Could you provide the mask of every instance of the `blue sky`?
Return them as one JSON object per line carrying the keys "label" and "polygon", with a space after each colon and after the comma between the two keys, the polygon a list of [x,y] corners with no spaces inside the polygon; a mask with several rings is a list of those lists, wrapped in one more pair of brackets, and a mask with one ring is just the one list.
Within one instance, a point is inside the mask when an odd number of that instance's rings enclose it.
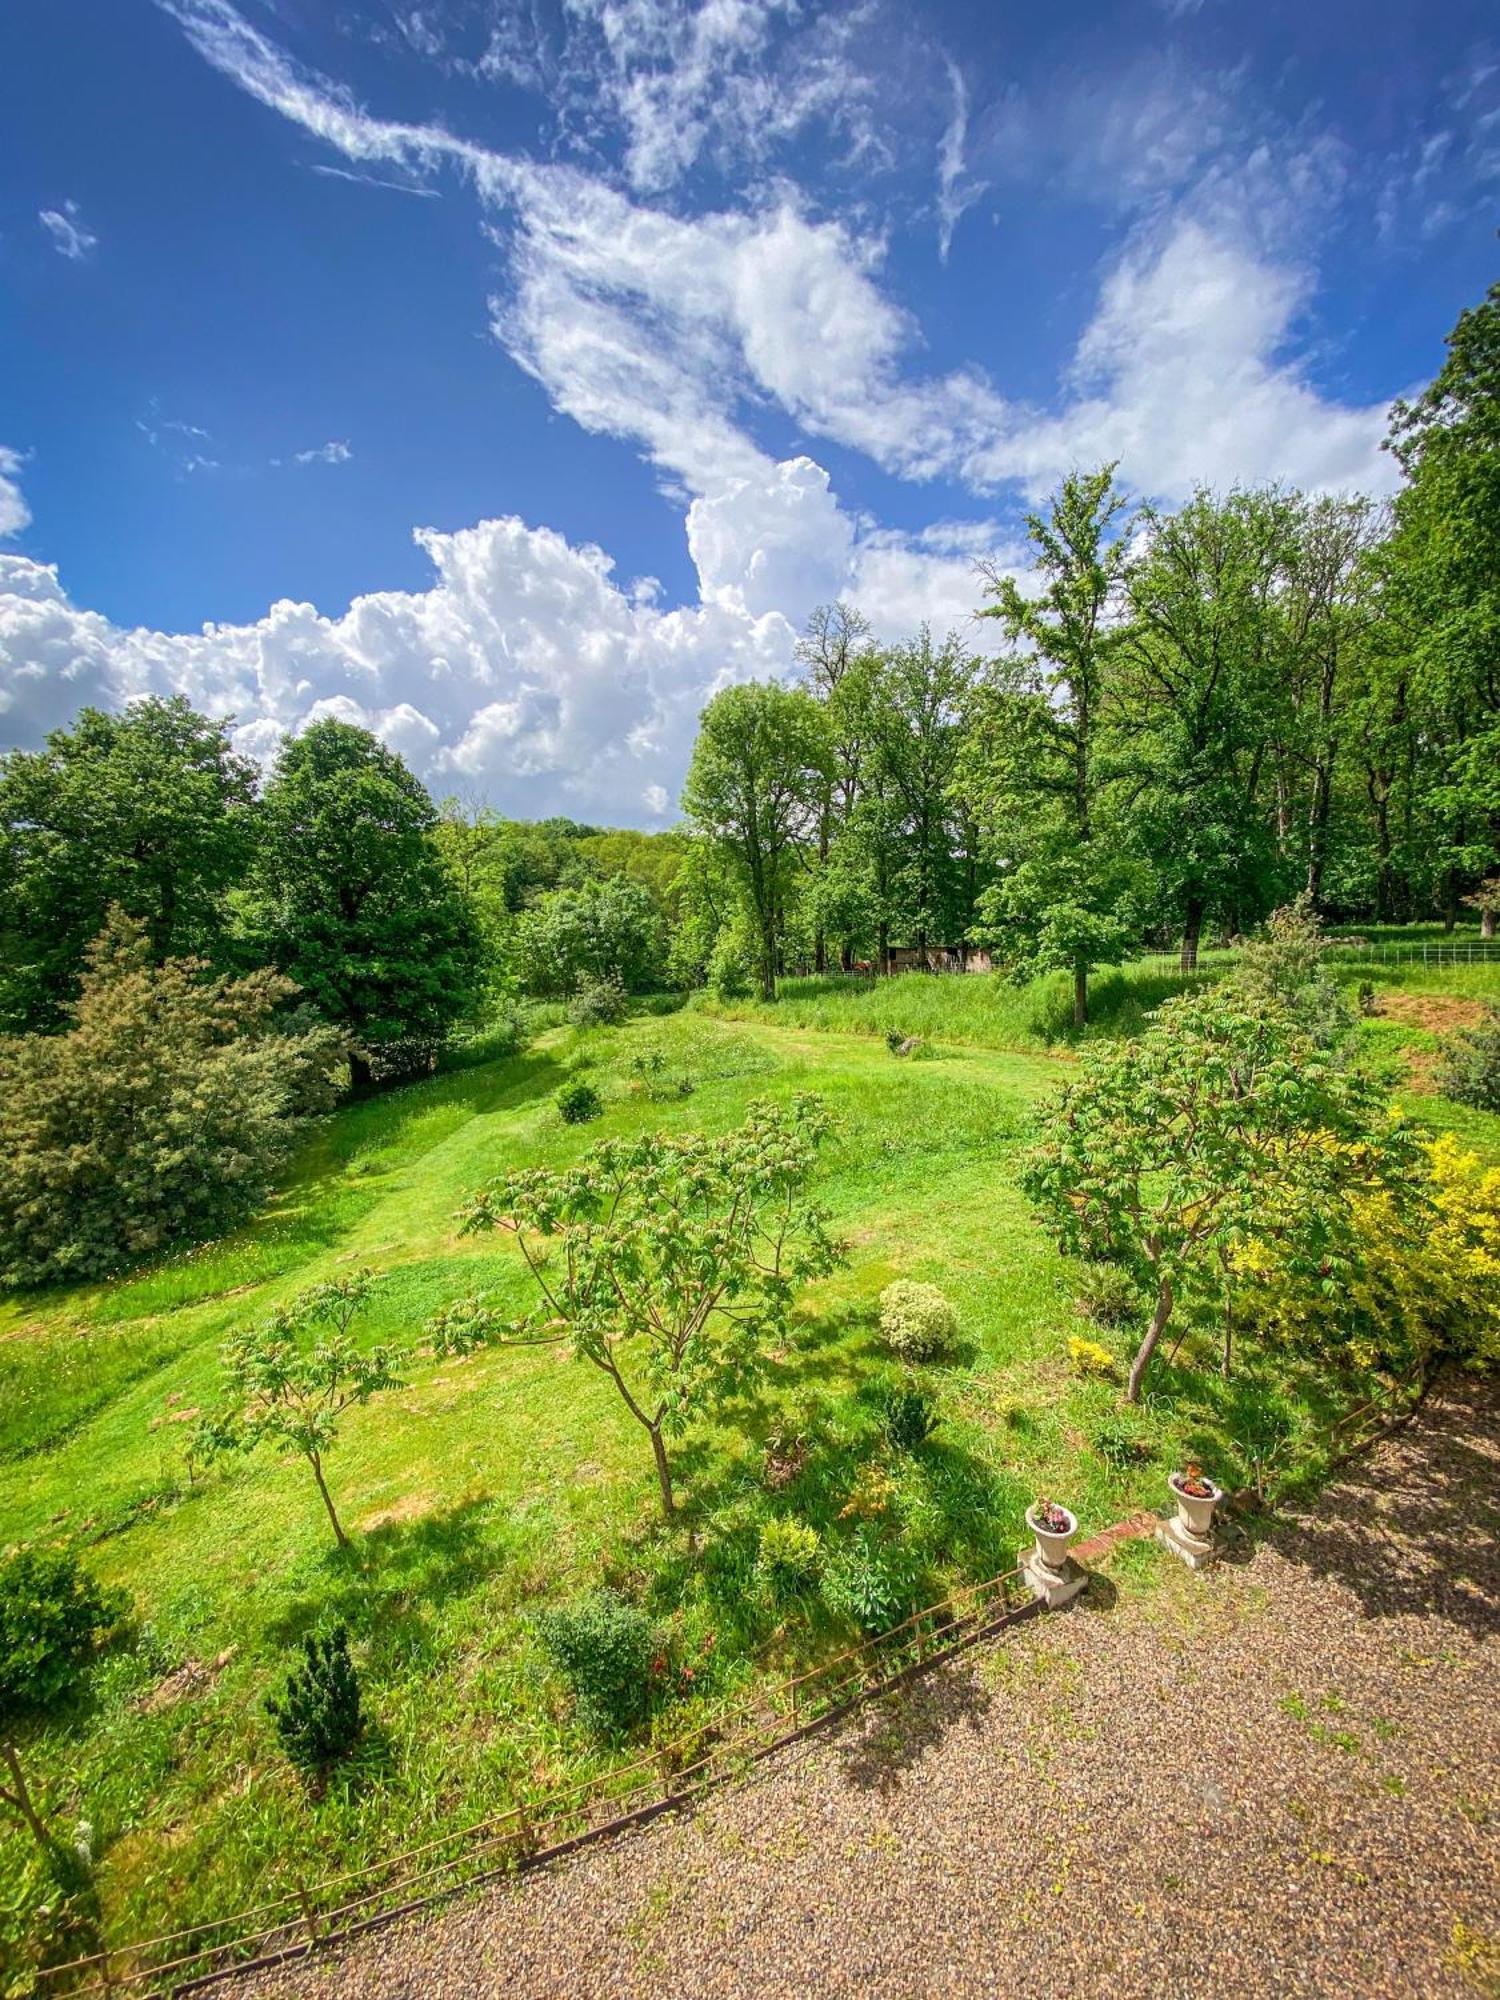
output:
{"label": "blue sky", "polygon": [[182,688],[262,756],[313,715],[339,712],[379,730],[433,786],[503,807],[641,824],[670,821],[698,707],[725,680],[790,670],[795,632],[820,598],[851,597],[888,636],[970,618],[976,555],[1020,568],[1019,517],[1069,465],[1116,457],[1132,490],[1170,502],[1202,480],[1388,490],[1384,406],[1434,370],[1446,328],[1493,278],[1500,203],[1500,31],[1488,6],[1155,0],[1060,8],[842,0],[52,0],[10,9],[0,35],[0,743],[32,744],[81,704]]}

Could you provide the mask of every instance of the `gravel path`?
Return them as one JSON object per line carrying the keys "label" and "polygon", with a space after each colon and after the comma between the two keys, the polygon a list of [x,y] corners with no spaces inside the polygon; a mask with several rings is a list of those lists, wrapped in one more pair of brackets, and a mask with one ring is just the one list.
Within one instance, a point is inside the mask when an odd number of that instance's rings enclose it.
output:
{"label": "gravel path", "polygon": [[1029,1622],[812,1747],[786,1754],[744,1789],[420,1923],[372,1935],[337,1956],[260,1980],[259,2000],[496,1996],[982,1995],[1106,1996],[1500,1995],[1500,1398],[1463,1384],[1301,1518],[1197,1577],[1141,1546],[1119,1552],[1073,1611]]}

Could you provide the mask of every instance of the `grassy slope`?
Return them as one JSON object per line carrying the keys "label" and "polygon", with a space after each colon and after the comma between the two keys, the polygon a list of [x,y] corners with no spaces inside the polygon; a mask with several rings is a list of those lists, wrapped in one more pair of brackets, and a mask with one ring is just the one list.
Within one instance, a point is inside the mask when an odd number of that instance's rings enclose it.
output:
{"label": "grassy slope", "polygon": [[[1159,1493],[1164,1462],[1186,1448],[1235,1477],[1268,1399],[1307,1425],[1329,1410],[1329,1392],[1312,1379],[1268,1385],[1250,1362],[1228,1386],[1206,1371],[1165,1371],[1139,1432],[1153,1459],[1118,1470],[1091,1447],[1117,1393],[1070,1377],[1065,1340],[1076,1327],[1064,1272],[1012,1184],[1014,1147],[1037,1095],[1064,1072],[1059,1057],[982,1047],[989,982],[914,979],[868,994],[795,996],[774,1018],[730,1024],[692,1012],[579,1038],[564,1030],[524,1055],[347,1110],[327,1124],[286,1193],[239,1238],[135,1279],[0,1309],[0,1543],[44,1533],[77,1540],[100,1575],[131,1590],[144,1642],[104,1667],[91,1708],[41,1740],[33,1754],[64,1815],[87,1811],[102,1856],[103,1908],[114,1936],[221,1912],[283,1886],[292,1860],[319,1876],[499,1806],[513,1782],[539,1782],[597,1756],[576,1734],[531,1629],[534,1609],[612,1576],[674,1620],[683,1646],[719,1636],[701,1678],[712,1690],[745,1674],[747,1657],[806,1658],[839,1636],[815,1611],[782,1622],[755,1602],[748,1567],[759,1519],[795,1505],[837,1550],[854,1531],[844,1509],[870,1449],[856,1394],[878,1361],[870,1306],[895,1274],[938,1279],[961,1307],[966,1348],[939,1376],[945,1427],[920,1462],[897,1468],[902,1531],[926,1551],[924,1585],[1004,1567],[1019,1540],[1021,1507],[1041,1487],[1067,1498],[1090,1528]],[[330,1480],[360,1543],[354,1561],[337,1558],[305,1468],[255,1457],[185,1484],[176,1417],[212,1399],[223,1332],[301,1285],[354,1262],[390,1271],[370,1335],[407,1335],[440,1300],[479,1284],[521,1299],[511,1250],[455,1237],[452,1213],[467,1191],[504,1164],[568,1159],[604,1131],[727,1126],[754,1096],[812,1087],[827,1094],[843,1126],[823,1187],[852,1263],[808,1299],[798,1344],[732,1423],[679,1447],[688,1498],[705,1529],[695,1560],[655,1525],[649,1454],[604,1380],[552,1348],[415,1368],[410,1391],[354,1414],[330,1460]],[[354,1629],[377,1727],[356,1765],[314,1810],[284,1770],[259,1707],[294,1637],[332,1608]],[[826,1447],[794,1494],[773,1502],[758,1481],[759,1438],[792,1398],[825,1405]],[[952,1028],[936,1060],[898,1063],[866,1032],[831,1032],[819,1012],[875,1004]],[[190,1656],[206,1661],[234,1649],[211,1692],[158,1714],[138,1705],[158,1676]],[[655,1105],[630,1094],[629,1056],[651,1045],[696,1079],[691,1097]],[[549,1100],[568,1067],[589,1066],[609,1102],[603,1126],[564,1128]],[[38,1893],[23,1843],[0,1835],[0,1908]],[[1478,1121],[1474,1134],[1499,1153],[1500,1121]],[[1122,1014],[1140,1003],[1123,974]]]}

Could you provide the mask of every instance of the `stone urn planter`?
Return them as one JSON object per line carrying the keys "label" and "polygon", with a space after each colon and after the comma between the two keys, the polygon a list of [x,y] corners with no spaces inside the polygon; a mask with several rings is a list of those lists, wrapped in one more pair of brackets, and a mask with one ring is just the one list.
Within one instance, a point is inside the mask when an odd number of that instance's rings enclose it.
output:
{"label": "stone urn planter", "polygon": [[1035,1596],[1052,1608],[1059,1608],[1072,1600],[1085,1586],[1086,1576],[1070,1558],[1068,1551],[1078,1532],[1077,1518],[1069,1509],[1040,1498],[1026,1511],[1025,1521],[1034,1538],[1034,1546],[1022,1559],[1022,1571]]}
{"label": "stone urn planter", "polygon": [[1169,1474],[1168,1483],[1176,1508],[1175,1517],[1163,1526],[1160,1539],[1193,1568],[1205,1567],[1214,1557],[1214,1517],[1223,1496],[1223,1490],[1191,1463],[1183,1471]]}

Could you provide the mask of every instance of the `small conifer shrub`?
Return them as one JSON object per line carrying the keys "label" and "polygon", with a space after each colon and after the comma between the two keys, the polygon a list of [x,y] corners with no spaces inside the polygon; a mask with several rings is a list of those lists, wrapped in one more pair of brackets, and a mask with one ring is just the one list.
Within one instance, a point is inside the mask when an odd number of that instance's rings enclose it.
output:
{"label": "small conifer shrub", "polygon": [[289,1760],[305,1774],[322,1775],[354,1746],[364,1725],[358,1676],[350,1655],[347,1629],[340,1624],[325,1634],[310,1634],[303,1639],[303,1663],[290,1673],[280,1696],[267,1697],[266,1707]]}

